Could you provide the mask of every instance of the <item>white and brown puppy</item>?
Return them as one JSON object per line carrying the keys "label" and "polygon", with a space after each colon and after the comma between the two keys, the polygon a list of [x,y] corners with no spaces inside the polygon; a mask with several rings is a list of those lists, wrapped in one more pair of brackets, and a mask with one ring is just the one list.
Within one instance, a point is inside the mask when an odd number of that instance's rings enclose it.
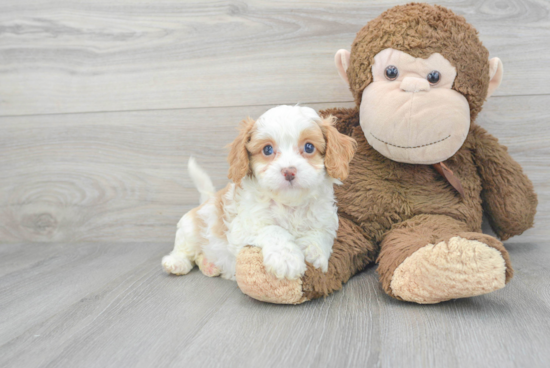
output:
{"label": "white and brown puppy", "polygon": [[162,266],[166,272],[179,275],[187,274],[196,263],[204,274],[211,276],[220,275],[228,279],[235,279],[236,256],[243,247],[250,245],[262,248],[266,269],[279,278],[296,279],[304,274],[307,261],[326,272],[338,226],[338,219],[333,187],[348,176],[349,163],[354,155],[356,143],[350,137],[340,134],[333,126],[333,118],[321,119],[313,109],[299,106],[278,106],[267,111],[256,121],[249,119],[242,122],[239,135],[231,145],[228,160],[230,164],[229,178],[233,181],[216,194],[209,176],[202,171],[193,159],[189,159],[189,172],[201,195],[201,205],[185,214],[179,222],[173,251],[162,259]]}

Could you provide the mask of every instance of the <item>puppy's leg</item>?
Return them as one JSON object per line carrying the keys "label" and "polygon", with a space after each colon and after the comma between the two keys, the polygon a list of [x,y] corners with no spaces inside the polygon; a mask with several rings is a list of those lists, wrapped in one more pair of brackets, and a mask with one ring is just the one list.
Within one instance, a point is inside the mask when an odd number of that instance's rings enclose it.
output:
{"label": "puppy's leg", "polygon": [[268,226],[262,229],[256,240],[256,245],[262,249],[264,260],[264,264],[267,271],[273,274],[278,278],[296,279],[302,276],[306,270],[304,255],[300,248],[295,244],[293,236],[286,230],[278,226]]}
{"label": "puppy's leg", "polygon": [[183,216],[178,225],[178,229],[176,233],[175,244],[173,251],[170,254],[163,257],[162,262],[163,269],[168,273],[179,275],[185,275],[194,267],[194,260],[200,252],[201,243],[204,239],[200,233],[200,226],[198,226],[196,208]]}
{"label": "puppy's leg", "polygon": [[305,260],[310,263],[316,268],[320,268],[325,274],[328,270],[328,265],[330,256],[332,252],[332,246],[337,233],[331,234],[327,231],[320,229],[308,233],[304,236],[296,240],[296,244],[304,251]]}

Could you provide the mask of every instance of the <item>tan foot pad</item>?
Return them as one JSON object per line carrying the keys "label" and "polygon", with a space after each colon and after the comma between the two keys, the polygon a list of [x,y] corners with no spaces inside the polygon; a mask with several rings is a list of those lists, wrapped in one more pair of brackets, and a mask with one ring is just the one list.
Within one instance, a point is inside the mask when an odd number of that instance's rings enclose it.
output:
{"label": "tan foot pad", "polygon": [[209,277],[216,277],[220,275],[221,274],[220,270],[216,267],[214,263],[209,262],[204,256],[203,254],[199,254],[196,258],[195,263],[196,263],[203,274]]}
{"label": "tan foot pad", "polygon": [[236,279],[239,287],[243,293],[253,298],[261,301],[279,304],[299,304],[307,301],[302,292],[302,282],[300,279],[296,280],[278,279],[273,275],[267,272],[263,264],[263,256],[260,248],[254,247],[245,247],[240,252],[237,258],[236,273]]}
{"label": "tan foot pad", "polygon": [[465,239],[460,237],[453,237],[447,242],[441,242],[435,245],[431,244],[419,249],[410,256],[395,270],[390,286],[394,295],[404,300],[424,304],[431,304],[453,299],[482,295],[503,288],[505,284],[505,277],[506,267],[504,259],[499,251],[479,241]]}

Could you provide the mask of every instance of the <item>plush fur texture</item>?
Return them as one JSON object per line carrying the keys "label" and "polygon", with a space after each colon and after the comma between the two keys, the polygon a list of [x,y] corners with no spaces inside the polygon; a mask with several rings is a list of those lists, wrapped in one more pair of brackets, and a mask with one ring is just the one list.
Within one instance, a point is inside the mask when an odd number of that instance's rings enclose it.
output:
{"label": "plush fur texture", "polygon": [[200,169],[192,158],[189,162],[189,171],[201,195],[202,205],[185,214],[179,222],[174,249],[172,253],[163,258],[162,264],[166,272],[179,275],[188,273],[196,263],[206,276],[221,276],[228,279],[235,279],[236,257],[240,250],[248,244],[262,248],[264,270],[281,279],[296,279],[303,275],[306,269],[305,260],[322,272],[326,272],[338,224],[333,185],[348,176],[348,166],[355,150],[355,140],[338,132],[333,125],[334,118],[328,116],[323,120],[311,108],[295,106],[280,106],[269,110],[256,121],[248,119],[243,122],[238,136],[230,146],[229,160],[230,164],[229,177],[234,181],[217,193],[206,173]]}
{"label": "plush fur texture", "polygon": [[[377,260],[382,287],[391,297],[420,303],[433,303],[457,297],[474,296],[500,288],[512,278],[513,272],[507,251],[496,238],[481,233],[482,214],[484,209],[497,236],[503,240],[522,233],[533,225],[537,202],[532,183],[502,145],[474,121],[487,95],[490,80],[488,53],[477,37],[477,32],[461,17],[442,7],[423,4],[411,4],[392,8],[370,22],[358,34],[352,48],[350,65],[347,73],[358,107],[353,109],[329,109],[320,114],[336,116],[338,130],[353,137],[358,142],[358,149],[350,165],[350,175],[343,185],[335,189],[340,224],[327,274],[308,266],[305,276],[293,283],[293,288],[302,287],[302,295],[291,300],[303,301],[325,296],[338,289],[352,276]],[[452,63],[458,72],[452,88],[467,97],[471,113],[471,123],[464,144],[444,163],[461,182],[464,192],[463,198],[431,165],[417,165],[392,161],[375,150],[367,141],[360,125],[359,108],[362,92],[372,80],[371,68],[374,56],[386,47],[401,50],[415,57],[427,58],[434,53],[439,53]],[[268,286],[259,282],[253,287],[249,287],[245,293],[253,297]],[[251,277],[261,281],[260,275],[241,274],[237,268],[237,281],[242,285]],[[241,254],[251,259],[258,257],[245,248]],[[455,291],[435,287],[437,279]],[[419,268],[430,266],[424,273]]]}

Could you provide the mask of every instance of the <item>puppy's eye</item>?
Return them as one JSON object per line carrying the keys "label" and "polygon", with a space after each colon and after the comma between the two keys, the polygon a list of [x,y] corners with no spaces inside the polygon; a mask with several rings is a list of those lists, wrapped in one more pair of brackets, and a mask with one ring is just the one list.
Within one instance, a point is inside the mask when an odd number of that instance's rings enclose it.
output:
{"label": "puppy's eye", "polygon": [[273,154],[273,147],[270,145],[266,145],[263,149],[263,151],[264,155],[269,156]]}
{"label": "puppy's eye", "polygon": [[313,153],[315,149],[314,145],[310,143],[306,143],[304,147],[304,151],[309,154]]}
{"label": "puppy's eye", "polygon": [[438,71],[434,70],[427,75],[427,79],[429,83],[433,85],[437,84],[440,80],[440,74]]}
{"label": "puppy's eye", "polygon": [[392,65],[389,66],[385,68],[385,78],[391,81],[395,80],[398,76],[399,72],[398,73],[398,68]]}

